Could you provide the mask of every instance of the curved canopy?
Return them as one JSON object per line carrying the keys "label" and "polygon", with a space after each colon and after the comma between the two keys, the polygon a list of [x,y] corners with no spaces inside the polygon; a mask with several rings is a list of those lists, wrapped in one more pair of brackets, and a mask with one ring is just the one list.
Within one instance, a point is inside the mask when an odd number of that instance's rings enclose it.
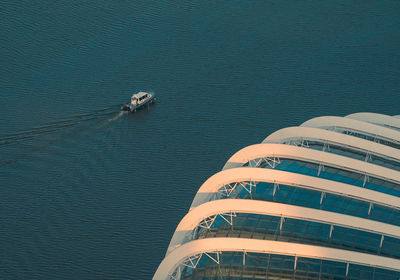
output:
{"label": "curved canopy", "polygon": [[284,185],[295,186],[302,188],[317,190],[324,192],[355,198],[361,200],[372,202],[378,204],[400,209],[400,198],[398,197],[363,188],[357,187],[352,185],[310,176],[272,169],[242,167],[238,168],[228,169],[215,174],[205,181],[199,189],[192,203],[191,208],[192,209],[210,200],[218,191],[223,185],[235,182],[251,181],[275,183]]}
{"label": "curved canopy", "polygon": [[387,168],[366,162],[326,152],[301,147],[282,144],[274,144],[267,143],[263,144],[257,144],[245,147],[234,154],[227,162],[223,168],[223,170],[242,166],[249,161],[261,158],[273,157],[280,158],[286,158],[316,163],[339,168],[369,175],[374,177],[396,182],[400,183],[400,172]]}
{"label": "curved canopy", "polygon": [[361,150],[381,156],[393,159],[400,162],[400,150],[384,145],[374,142],[352,136],[318,128],[306,127],[289,127],[278,130],[264,139],[262,143],[282,143],[285,141],[289,141],[293,139],[300,139],[320,141],[326,143],[335,144],[340,146],[349,147],[356,150]]}
{"label": "curved canopy", "polygon": [[387,126],[393,127],[399,129],[400,129],[400,120],[394,117],[382,114],[373,113],[367,112],[359,112],[361,113],[356,113],[345,116],[348,118],[364,121],[369,123]]}
{"label": "curved canopy", "polygon": [[[362,265],[365,269],[380,268],[388,271],[382,273],[400,273],[400,262],[395,246],[400,238],[400,226],[397,219],[400,209],[400,171],[396,170],[400,165],[400,115],[392,116],[363,112],[342,117],[328,116],[310,119],[298,127],[292,127],[279,130],[266,137],[262,143],[245,147],[231,156],[221,171],[208,178],[201,186],[195,196],[189,211],[178,225],[170,242],[167,253],[154,275],[155,280],[179,277],[183,267],[188,266],[196,269],[197,264],[201,267],[200,258],[210,258],[219,264],[220,253],[243,252],[243,263],[239,260],[239,266],[251,264],[244,261],[247,253],[292,256],[295,270],[298,256],[301,267],[305,262],[334,261],[333,266],[347,267],[345,274],[355,272],[353,264]],[[277,227],[282,233],[276,240],[273,232]],[[241,238],[231,237],[240,232]],[[217,255],[215,260],[210,253]],[[223,256],[222,260],[229,260]]]}
{"label": "curved canopy", "polygon": [[224,199],[222,200],[210,201],[199,206],[186,214],[177,227],[167,251],[170,252],[177,247],[183,244],[185,240],[199,224],[204,219],[214,215],[233,212],[234,213],[245,213],[294,218],[303,220],[314,221],[329,224],[337,225],[385,235],[400,238],[400,227],[375,221],[347,215],[322,210],[303,207],[274,202],[240,199]]}
{"label": "curved canopy", "polygon": [[375,267],[396,271],[400,271],[400,260],[357,252],[318,246],[277,241],[242,238],[208,238],[206,239],[194,240],[183,245],[174,250],[163,259],[152,280],[163,280],[174,272],[178,265],[185,261],[187,258],[198,254],[210,252],[242,252],[263,253],[295,256],[300,257],[329,260]]}
{"label": "curved canopy", "polygon": [[356,120],[350,118],[331,116],[326,116],[322,117],[317,117],[309,120],[300,125],[303,127],[326,128],[334,127],[348,129],[372,135],[376,135],[394,142],[398,143],[400,140],[400,131],[396,131],[392,129],[369,123],[364,121]]}

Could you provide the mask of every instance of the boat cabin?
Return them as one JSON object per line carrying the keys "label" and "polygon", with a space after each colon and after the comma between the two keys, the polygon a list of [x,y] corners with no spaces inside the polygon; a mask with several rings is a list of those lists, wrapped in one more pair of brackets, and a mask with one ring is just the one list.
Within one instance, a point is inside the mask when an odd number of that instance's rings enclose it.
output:
{"label": "boat cabin", "polygon": [[134,94],[132,95],[131,100],[131,105],[136,105],[141,103],[141,102],[149,97],[149,94],[145,92],[140,92],[136,94]]}

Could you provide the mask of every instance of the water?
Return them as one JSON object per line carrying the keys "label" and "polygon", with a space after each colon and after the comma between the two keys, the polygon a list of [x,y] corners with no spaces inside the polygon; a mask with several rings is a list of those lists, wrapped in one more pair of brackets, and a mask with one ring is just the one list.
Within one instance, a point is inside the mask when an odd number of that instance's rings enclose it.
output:
{"label": "water", "polygon": [[[279,128],[298,125],[313,117],[323,115],[344,115],[355,112],[368,111],[389,114],[400,114],[400,30],[400,1],[184,1],[41,1],[2,1],[0,12],[0,90],[1,94],[0,127],[0,279],[150,279],[163,257],[175,227],[187,211],[196,191],[206,179],[220,169],[232,154],[243,147],[260,142],[268,135]],[[154,91],[158,96],[157,104],[134,114],[119,113],[119,106],[138,90]]]}

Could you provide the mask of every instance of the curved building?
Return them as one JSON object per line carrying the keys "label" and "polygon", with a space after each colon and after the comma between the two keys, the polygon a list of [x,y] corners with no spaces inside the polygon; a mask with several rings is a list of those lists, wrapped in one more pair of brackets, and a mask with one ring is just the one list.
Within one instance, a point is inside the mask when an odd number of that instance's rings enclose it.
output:
{"label": "curved building", "polygon": [[153,279],[349,279],[387,279],[400,280],[400,117],[369,113],[357,113],[342,117],[327,116],[314,118],[297,127],[284,128],[269,135],[262,143],[249,146],[238,151],[228,160],[221,171],[213,175],[201,185],[188,212],[178,225],[170,243],[165,257],[157,269]]}

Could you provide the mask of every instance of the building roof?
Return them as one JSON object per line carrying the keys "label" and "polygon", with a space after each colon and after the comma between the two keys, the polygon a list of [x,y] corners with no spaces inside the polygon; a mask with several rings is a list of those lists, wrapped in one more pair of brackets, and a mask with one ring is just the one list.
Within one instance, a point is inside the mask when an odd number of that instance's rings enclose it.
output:
{"label": "building roof", "polygon": [[173,235],[165,257],[152,279],[206,279],[225,276],[252,279],[268,279],[271,275],[276,278],[302,274],[307,279],[334,277],[365,280],[365,274],[373,280],[374,275],[383,279],[400,279],[400,126],[399,117],[372,113],[357,113],[342,117],[330,116],[314,118],[297,127],[284,128],[266,137],[263,143],[245,147],[232,155],[221,170],[201,184],[188,212],[182,219]]}

